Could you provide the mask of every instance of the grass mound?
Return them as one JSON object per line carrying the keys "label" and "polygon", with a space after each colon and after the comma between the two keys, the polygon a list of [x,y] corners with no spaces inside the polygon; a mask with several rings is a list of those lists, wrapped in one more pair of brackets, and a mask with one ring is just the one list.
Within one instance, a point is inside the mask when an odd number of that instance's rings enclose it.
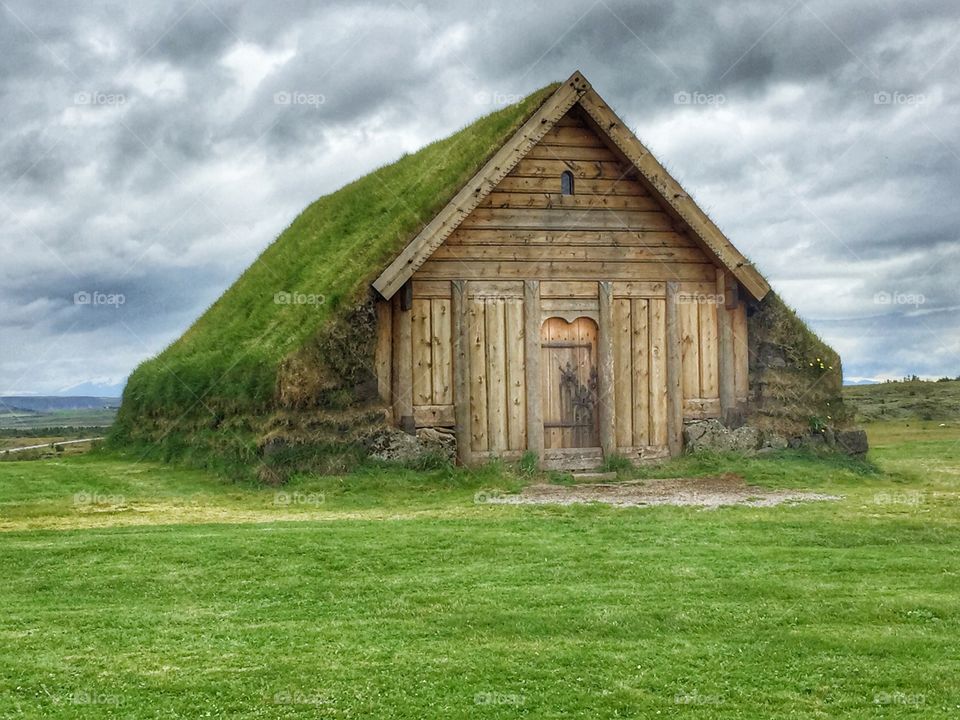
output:
{"label": "grass mound", "polygon": [[134,371],[127,384],[117,423],[116,436],[135,434],[137,424],[242,413],[260,414],[280,406],[343,405],[353,401],[370,373],[369,284],[389,261],[557,87],[553,85],[538,91],[517,104],[485,116],[468,127],[376,171],[309,205],[241,276],[175,343]]}

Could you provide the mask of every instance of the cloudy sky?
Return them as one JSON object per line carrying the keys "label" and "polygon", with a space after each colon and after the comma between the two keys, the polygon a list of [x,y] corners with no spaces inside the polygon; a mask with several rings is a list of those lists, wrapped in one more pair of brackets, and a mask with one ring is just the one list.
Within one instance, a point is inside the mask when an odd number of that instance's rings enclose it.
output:
{"label": "cloudy sky", "polygon": [[788,301],[843,355],[847,378],[960,375],[960,248],[960,32],[960,8],[951,1],[719,0],[680,3],[627,0],[521,2],[223,2],[216,0],[140,3],[0,1],[0,393],[92,391],[120,385],[134,366],[175,339],[312,199],[579,68]]}

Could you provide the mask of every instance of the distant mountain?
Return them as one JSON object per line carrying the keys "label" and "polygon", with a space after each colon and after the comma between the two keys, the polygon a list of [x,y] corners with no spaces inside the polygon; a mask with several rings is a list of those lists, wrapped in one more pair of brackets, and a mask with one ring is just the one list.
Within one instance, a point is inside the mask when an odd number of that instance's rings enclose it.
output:
{"label": "distant mountain", "polygon": [[880,381],[874,379],[868,378],[855,378],[853,379],[845,379],[843,384],[846,386],[857,386],[878,384]]}
{"label": "distant mountain", "polygon": [[101,380],[90,380],[58,390],[55,394],[60,396],[71,397],[98,397],[117,398],[121,397],[125,384],[125,380],[119,383],[111,383],[106,379]]}
{"label": "distant mountain", "polygon": [[47,412],[55,410],[96,409],[119,407],[120,397],[70,396],[66,397],[58,396],[0,396],[0,412],[7,412],[14,410],[29,412]]}

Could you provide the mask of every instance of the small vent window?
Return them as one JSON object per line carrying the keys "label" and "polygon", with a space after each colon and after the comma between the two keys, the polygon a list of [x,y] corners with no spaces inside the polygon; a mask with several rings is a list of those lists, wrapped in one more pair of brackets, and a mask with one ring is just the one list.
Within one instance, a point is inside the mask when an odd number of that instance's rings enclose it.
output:
{"label": "small vent window", "polygon": [[561,195],[574,195],[574,177],[570,171],[564,171],[561,176]]}

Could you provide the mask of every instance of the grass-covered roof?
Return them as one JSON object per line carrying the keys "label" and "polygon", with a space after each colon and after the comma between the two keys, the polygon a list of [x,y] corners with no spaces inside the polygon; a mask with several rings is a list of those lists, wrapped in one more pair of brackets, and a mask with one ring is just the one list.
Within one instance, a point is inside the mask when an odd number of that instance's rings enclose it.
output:
{"label": "grass-covered roof", "polygon": [[[381,168],[310,204],[237,280],[175,343],[134,370],[125,389],[121,419],[143,416],[161,417],[206,410],[245,410],[269,408],[276,397],[278,369],[338,316],[342,316],[369,292],[369,284],[398,251],[428,222],[558,86],[551,84],[518,103],[481,118],[455,134]],[[278,292],[322,296],[323,302],[284,303]]]}

